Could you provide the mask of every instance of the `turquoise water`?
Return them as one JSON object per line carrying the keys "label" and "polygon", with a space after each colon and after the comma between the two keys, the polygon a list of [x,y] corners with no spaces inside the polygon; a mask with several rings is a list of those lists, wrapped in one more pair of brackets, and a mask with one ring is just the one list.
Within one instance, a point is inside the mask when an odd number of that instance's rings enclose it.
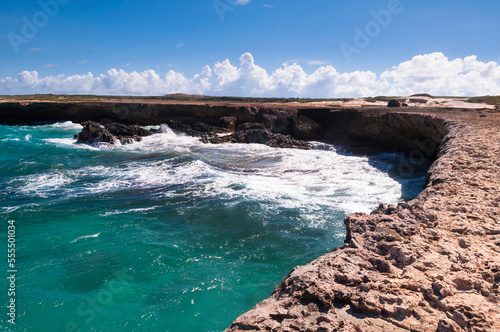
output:
{"label": "turquoise water", "polygon": [[269,295],[277,284],[296,266],[304,264],[342,244],[345,233],[343,219],[346,214],[357,211],[369,212],[380,203],[394,203],[402,199],[402,185],[417,191],[422,178],[395,181],[383,171],[391,172],[398,156],[385,154],[371,159],[337,153],[333,147],[322,145],[311,151],[276,149],[260,145],[204,145],[194,138],[174,134],[165,126],[163,132],[127,146],[91,146],[75,144],[72,138],[82,127],[70,122],[51,125],[24,127],[0,126],[0,190],[1,250],[5,255],[0,264],[1,273],[7,274],[7,232],[9,219],[16,223],[16,326],[7,323],[7,279],[1,285],[2,312],[0,325],[18,331],[222,331],[238,316]]}

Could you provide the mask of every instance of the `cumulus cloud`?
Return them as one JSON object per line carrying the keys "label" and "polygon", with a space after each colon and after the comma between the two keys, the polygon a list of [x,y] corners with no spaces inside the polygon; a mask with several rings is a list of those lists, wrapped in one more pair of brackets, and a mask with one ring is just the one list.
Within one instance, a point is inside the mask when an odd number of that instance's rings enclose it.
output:
{"label": "cumulus cloud", "polygon": [[378,75],[371,71],[338,72],[332,65],[322,65],[310,74],[306,73],[300,65],[288,62],[271,72],[259,66],[250,53],[244,53],[239,59],[239,65],[233,65],[228,59],[202,68],[199,74],[189,77],[181,73],[171,70],[163,77],[153,70],[127,72],[122,69],[110,69],[105,74],[95,75],[91,73],[68,76],[63,75],[40,77],[37,71],[23,71],[15,77],[0,78],[0,94],[64,93],[73,94],[147,95],[161,95],[173,93],[204,94],[242,96],[315,97],[356,97],[382,95],[409,95],[423,92],[435,95],[446,95],[469,96],[490,94],[500,95],[500,66],[495,62],[480,62],[475,55],[451,60],[441,53],[418,55]]}

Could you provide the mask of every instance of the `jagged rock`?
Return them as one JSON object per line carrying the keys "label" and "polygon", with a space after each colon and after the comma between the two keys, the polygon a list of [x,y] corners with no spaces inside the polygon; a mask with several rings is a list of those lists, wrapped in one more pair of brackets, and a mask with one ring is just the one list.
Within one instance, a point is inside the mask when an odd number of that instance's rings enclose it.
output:
{"label": "jagged rock", "polygon": [[82,123],[83,127],[82,131],[78,134],[77,141],[79,143],[95,144],[102,143],[112,143],[115,141],[115,137],[102,125],[98,123],[91,121]]}
{"label": "jagged rock", "polygon": [[311,149],[310,144],[304,141],[298,140],[286,135],[274,133],[266,129],[249,129],[245,130],[241,130],[229,135],[213,137],[205,137],[201,140],[207,143],[217,144],[224,143],[252,143],[265,144],[272,147],[290,148]]}
{"label": "jagged rock", "polygon": [[142,136],[148,136],[153,134],[153,132],[138,126],[132,125],[126,125],[118,123],[111,123],[103,125],[92,121],[89,121],[82,123],[83,127],[82,131],[77,135],[77,143],[97,144],[104,143],[108,143],[112,144],[118,141],[122,144],[128,144],[142,140]]}
{"label": "jagged rock", "polygon": [[153,134],[153,132],[149,130],[139,126],[133,125],[127,125],[119,123],[110,123],[104,125],[105,129],[109,131],[112,134],[118,137],[140,137],[149,136]]}
{"label": "jagged rock", "polygon": [[325,325],[335,332],[339,321],[353,324],[362,331],[500,331],[500,264],[497,231],[500,220],[499,202],[500,192],[500,165],[497,161],[500,154],[500,115],[485,119],[476,114],[452,114],[443,129],[444,135],[438,158],[430,168],[427,187],[417,198],[407,203],[386,206],[382,204],[372,214],[356,213],[345,218],[347,233],[346,244],[304,266],[297,267],[288,275],[269,297],[235,320],[226,331],[321,331],[323,327],[320,322],[330,322]]}
{"label": "jagged rock", "polygon": [[195,137],[211,137],[216,136],[217,133],[227,133],[227,129],[213,126],[197,121],[191,124],[183,123],[179,121],[169,119],[163,122],[168,125],[170,129],[177,133],[180,133]]}

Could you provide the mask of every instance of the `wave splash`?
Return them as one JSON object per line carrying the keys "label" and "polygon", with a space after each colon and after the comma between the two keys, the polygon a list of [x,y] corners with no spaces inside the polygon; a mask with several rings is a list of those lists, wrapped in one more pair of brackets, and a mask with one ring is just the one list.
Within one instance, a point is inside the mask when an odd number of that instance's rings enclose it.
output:
{"label": "wave splash", "polygon": [[[116,144],[111,148],[98,149],[84,145],[95,159],[102,158],[107,163],[72,169],[51,170],[14,179],[10,184],[26,196],[48,197],[62,195],[68,197],[93,195],[128,190],[159,189],[165,197],[174,197],[188,194],[194,198],[211,198],[234,204],[242,200],[254,200],[271,207],[293,208],[303,211],[311,220],[326,207],[340,210],[346,213],[372,211],[380,202],[396,202],[401,200],[401,184],[391,178],[385,173],[370,165],[368,158],[337,153],[334,146],[316,142],[314,150],[278,149],[256,144],[203,144],[197,138],[175,133],[166,125],[161,125],[161,133],[146,137],[142,141],[126,145]],[[59,138],[47,138],[44,142],[62,147],[83,148],[69,139]],[[55,128],[77,129],[78,125],[67,123],[54,125]]]}

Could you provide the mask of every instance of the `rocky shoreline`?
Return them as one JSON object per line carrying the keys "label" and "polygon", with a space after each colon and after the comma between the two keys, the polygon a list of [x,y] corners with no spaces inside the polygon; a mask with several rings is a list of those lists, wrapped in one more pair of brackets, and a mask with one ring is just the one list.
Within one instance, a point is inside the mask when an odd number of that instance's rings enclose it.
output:
{"label": "rocky shoreline", "polygon": [[420,108],[388,109],[384,107],[362,108],[322,107],[258,104],[215,104],[181,103],[177,104],[109,103],[0,103],[0,124],[29,124],[51,121],[87,122],[78,139],[84,143],[109,142],[117,139],[123,144],[150,134],[133,125],[153,125],[168,123],[173,130],[200,137],[206,142],[217,143],[229,142],[260,143],[281,147],[308,148],[308,140],[318,140],[350,147],[364,153],[383,150],[404,152],[409,158],[399,166],[401,174],[410,173],[429,159],[435,160],[428,172],[425,189],[418,197],[406,204],[383,206],[369,215],[358,213],[345,218],[347,233],[346,244],[308,264],[294,269],[266,300],[238,318],[226,331],[500,331],[500,130],[500,112],[493,110],[472,110],[437,108]]}
{"label": "rocky shoreline", "polygon": [[294,269],[273,292],[271,296],[237,319],[227,331],[500,331],[500,133],[500,118],[498,114],[463,114],[440,114],[444,122],[444,134],[437,159],[428,171],[426,188],[417,198],[405,204],[383,206],[369,215],[359,213],[346,217],[347,237],[344,245],[308,264]]}

